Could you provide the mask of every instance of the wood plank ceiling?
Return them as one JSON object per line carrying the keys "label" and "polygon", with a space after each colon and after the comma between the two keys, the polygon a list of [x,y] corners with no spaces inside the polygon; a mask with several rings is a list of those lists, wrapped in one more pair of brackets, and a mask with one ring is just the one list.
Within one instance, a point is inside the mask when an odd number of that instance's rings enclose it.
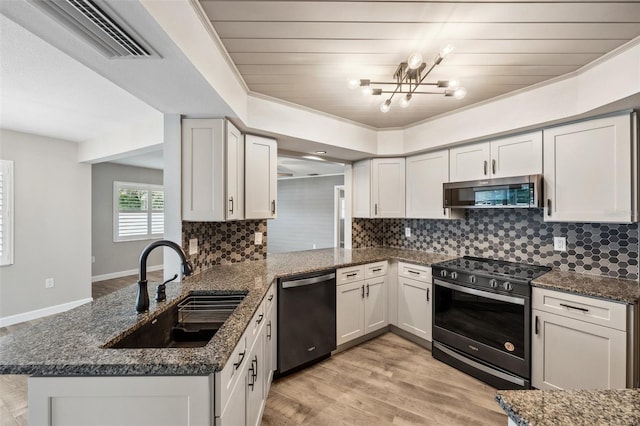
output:
{"label": "wood plank ceiling", "polygon": [[[378,128],[401,127],[538,83],[574,71],[640,35],[640,1],[586,1],[381,1],[223,1],[201,0],[202,7],[250,90]],[[362,95],[359,90],[349,90],[347,84],[350,79],[369,79],[373,81],[393,81],[393,74],[400,62],[405,61],[412,52],[420,52],[430,65],[441,48],[449,43],[456,48],[424,81],[458,79],[469,92],[463,100],[437,95],[415,95],[408,109],[399,108],[397,95],[388,114],[380,112],[379,106],[387,97]]]}

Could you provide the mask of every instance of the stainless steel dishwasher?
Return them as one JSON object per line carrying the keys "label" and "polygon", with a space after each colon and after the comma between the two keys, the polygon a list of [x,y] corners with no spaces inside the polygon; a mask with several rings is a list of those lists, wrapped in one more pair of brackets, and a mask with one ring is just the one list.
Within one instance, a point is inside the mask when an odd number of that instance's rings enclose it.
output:
{"label": "stainless steel dishwasher", "polygon": [[331,270],[278,279],[278,376],[285,374],[327,357],[336,349],[336,285],[335,270]]}

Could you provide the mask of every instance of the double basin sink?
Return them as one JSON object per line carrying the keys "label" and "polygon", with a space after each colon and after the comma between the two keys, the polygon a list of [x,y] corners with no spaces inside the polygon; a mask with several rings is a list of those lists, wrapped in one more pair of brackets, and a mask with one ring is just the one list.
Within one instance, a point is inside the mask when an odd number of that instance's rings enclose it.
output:
{"label": "double basin sink", "polygon": [[108,343],[105,348],[117,349],[136,348],[192,348],[205,346],[245,297],[248,292],[237,292],[228,294],[217,293],[195,294],[189,294],[173,306],[130,333],[126,333],[123,337],[113,342]]}

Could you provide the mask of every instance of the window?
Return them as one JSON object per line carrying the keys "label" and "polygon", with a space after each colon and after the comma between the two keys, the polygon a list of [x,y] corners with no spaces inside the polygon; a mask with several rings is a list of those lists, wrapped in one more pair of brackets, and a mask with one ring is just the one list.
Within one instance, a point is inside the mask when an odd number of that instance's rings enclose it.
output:
{"label": "window", "polygon": [[13,162],[6,160],[0,160],[0,266],[13,264]]}
{"label": "window", "polygon": [[161,238],[164,233],[164,191],[162,186],[156,185],[122,182],[114,181],[114,242],[124,241]]}

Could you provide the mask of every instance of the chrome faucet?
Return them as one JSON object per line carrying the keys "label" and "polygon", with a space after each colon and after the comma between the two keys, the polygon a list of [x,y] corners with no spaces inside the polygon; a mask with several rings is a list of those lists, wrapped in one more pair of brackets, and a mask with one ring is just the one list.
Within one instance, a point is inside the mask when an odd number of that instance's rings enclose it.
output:
{"label": "chrome faucet", "polygon": [[193,268],[190,262],[186,259],[186,255],[180,246],[173,241],[165,240],[158,240],[145,247],[140,256],[139,261],[139,271],[138,290],[136,302],[136,309],[138,313],[142,313],[148,311],[149,305],[149,299],[146,276],[147,270],[147,259],[151,251],[157,247],[164,246],[169,247],[178,253],[182,262],[182,272],[185,277],[193,273]]}

